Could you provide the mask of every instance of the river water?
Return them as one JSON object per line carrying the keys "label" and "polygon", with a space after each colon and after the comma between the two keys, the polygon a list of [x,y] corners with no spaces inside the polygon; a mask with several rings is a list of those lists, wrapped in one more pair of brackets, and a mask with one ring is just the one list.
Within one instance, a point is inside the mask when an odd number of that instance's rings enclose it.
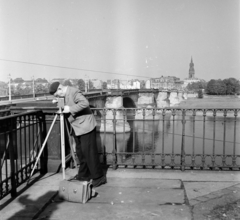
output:
{"label": "river water", "polygon": [[[143,162],[147,164],[151,164],[152,160],[154,154],[154,163],[171,166],[180,164],[180,153],[184,151],[186,155],[185,160],[187,165],[192,166],[192,159],[194,159],[194,166],[210,166],[214,163],[211,159],[215,158],[214,166],[223,166],[223,155],[227,156],[225,166],[232,166],[233,160],[233,155],[238,156],[236,161],[238,166],[240,165],[240,116],[235,117],[233,111],[228,111],[225,118],[223,111],[218,111],[215,118],[212,111],[207,111],[205,118],[202,111],[197,111],[195,117],[192,111],[188,111],[185,118],[186,122],[184,127],[182,121],[182,112],[180,109],[174,117],[169,110],[163,117],[162,112],[157,113],[154,121],[151,115],[145,119],[135,119],[133,111],[128,111],[127,121],[131,127],[131,131],[125,134],[121,133],[116,133],[116,146],[117,152],[126,154],[126,156],[121,157],[117,160],[121,160],[127,164],[133,161],[132,154],[136,153],[140,155],[134,157],[135,163],[139,163]],[[196,106],[199,108],[212,108],[211,103],[217,108],[225,107],[239,108],[239,99],[222,100],[225,98],[211,100],[207,99],[206,101],[202,100],[200,106],[198,99],[192,99],[177,107],[190,108]],[[99,150],[103,150],[108,153],[112,153],[114,140],[114,133],[100,133],[98,137],[98,142]],[[170,155],[175,155],[173,160]],[[204,165],[202,160],[205,159]],[[228,100],[229,104],[225,104]]]}

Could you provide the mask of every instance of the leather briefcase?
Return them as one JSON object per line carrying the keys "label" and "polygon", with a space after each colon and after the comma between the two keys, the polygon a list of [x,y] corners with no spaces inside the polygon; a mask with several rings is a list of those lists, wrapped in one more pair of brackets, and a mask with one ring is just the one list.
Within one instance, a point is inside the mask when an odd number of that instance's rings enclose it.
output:
{"label": "leather briefcase", "polygon": [[86,203],[92,196],[94,192],[93,191],[95,190],[92,190],[92,182],[83,181],[75,180],[62,180],[59,185],[59,194],[58,194],[60,199],[65,200],[71,202],[82,203]]}

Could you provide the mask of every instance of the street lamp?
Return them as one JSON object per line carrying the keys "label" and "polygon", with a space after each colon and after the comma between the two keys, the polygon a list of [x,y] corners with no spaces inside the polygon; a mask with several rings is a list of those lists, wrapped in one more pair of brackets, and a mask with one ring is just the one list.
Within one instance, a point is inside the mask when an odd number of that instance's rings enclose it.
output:
{"label": "street lamp", "polygon": [[11,102],[11,74],[9,74],[9,102]]}

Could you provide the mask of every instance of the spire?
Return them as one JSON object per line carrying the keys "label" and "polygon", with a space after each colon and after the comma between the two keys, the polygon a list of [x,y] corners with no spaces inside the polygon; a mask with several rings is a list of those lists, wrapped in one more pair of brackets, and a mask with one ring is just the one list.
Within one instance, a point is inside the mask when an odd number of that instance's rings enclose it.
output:
{"label": "spire", "polygon": [[192,55],[191,57],[191,61],[189,71],[189,79],[191,79],[195,78],[195,75],[194,64],[192,60]]}

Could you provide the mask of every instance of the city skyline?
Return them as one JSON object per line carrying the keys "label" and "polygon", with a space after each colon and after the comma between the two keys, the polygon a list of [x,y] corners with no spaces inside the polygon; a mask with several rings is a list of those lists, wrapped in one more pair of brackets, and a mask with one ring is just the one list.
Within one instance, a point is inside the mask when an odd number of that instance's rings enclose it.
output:
{"label": "city skyline", "polygon": [[182,80],[188,77],[189,65],[192,56],[195,70],[195,77],[208,81],[212,79],[222,79],[232,77],[239,79],[239,50],[240,46],[239,25],[239,0],[230,1],[224,0],[160,0],[156,1],[136,0],[129,1],[125,0],[81,1],[46,1],[42,0],[30,1],[13,1],[0,1],[1,10],[0,29],[1,33],[0,40],[0,81],[8,81],[8,73],[14,79],[20,77],[27,80],[34,78],[45,78],[49,81],[54,78],[95,78],[104,80],[111,79],[134,79],[145,80],[162,76],[176,76]]}

